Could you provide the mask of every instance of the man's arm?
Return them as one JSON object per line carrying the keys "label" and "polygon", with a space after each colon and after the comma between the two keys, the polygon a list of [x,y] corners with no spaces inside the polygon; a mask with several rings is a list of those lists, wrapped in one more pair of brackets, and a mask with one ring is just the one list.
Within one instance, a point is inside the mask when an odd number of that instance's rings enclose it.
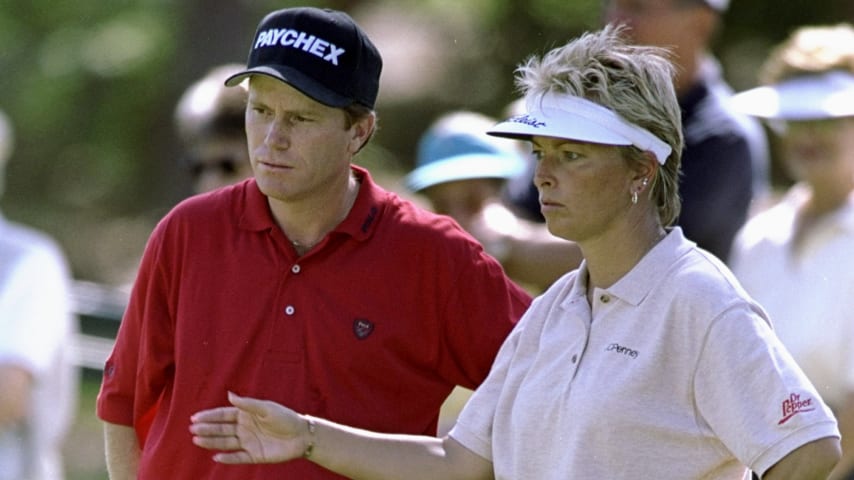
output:
{"label": "man's arm", "polygon": [[762,480],[825,480],[841,457],[841,448],[839,438],[827,437],[806,444],[791,452],[773,466],[762,476]]}
{"label": "man's arm", "polygon": [[552,235],[545,224],[531,222],[517,217],[503,205],[491,204],[486,207],[479,217],[469,225],[461,225],[483,245],[486,251],[500,262],[508,276],[518,283],[534,290],[535,295],[545,291],[553,282],[566,273],[578,267],[583,259],[580,248],[573,242]]}
{"label": "man's arm", "polygon": [[132,427],[104,422],[105,444],[106,462],[110,480],[136,480],[140,454],[140,449],[135,431]]}

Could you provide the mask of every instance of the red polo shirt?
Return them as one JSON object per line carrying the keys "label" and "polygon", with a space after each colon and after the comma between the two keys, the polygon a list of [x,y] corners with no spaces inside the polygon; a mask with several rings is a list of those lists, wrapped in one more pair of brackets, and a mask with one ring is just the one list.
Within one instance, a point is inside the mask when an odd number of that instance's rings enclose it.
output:
{"label": "red polo shirt", "polygon": [[139,479],[323,479],[340,477],[302,459],[282,465],[229,466],[214,464],[210,453],[193,445],[188,430],[190,415],[199,410],[227,404],[226,391],[277,401],[295,410],[374,431],[435,435],[440,406],[455,385],[475,388],[485,378],[500,344],[531,301],[528,295],[504,276],[500,265],[450,219],[426,212],[374,184],[366,171],[353,167],[361,181],[360,193],[348,217],[310,252],[300,258],[270,215],[266,199],[252,180],[182,202],[161,221],[150,238],[113,353],[108,360],[96,410],[101,420],[141,428],[151,421],[141,460]]}

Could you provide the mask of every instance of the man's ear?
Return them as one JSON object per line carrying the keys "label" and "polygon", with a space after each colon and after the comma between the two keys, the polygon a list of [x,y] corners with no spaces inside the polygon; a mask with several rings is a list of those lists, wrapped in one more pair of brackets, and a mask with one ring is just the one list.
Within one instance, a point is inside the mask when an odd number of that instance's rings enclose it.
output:
{"label": "man's ear", "polygon": [[352,154],[358,153],[372,135],[376,126],[376,116],[373,112],[368,115],[366,115],[356,121],[351,128],[352,132],[352,135],[350,143],[350,150]]}
{"label": "man's ear", "polygon": [[710,7],[704,6],[701,8],[697,8],[689,20],[689,24],[691,31],[696,32],[697,38],[701,40],[704,45],[708,45],[712,41],[718,30],[720,22],[720,14],[716,12]]}

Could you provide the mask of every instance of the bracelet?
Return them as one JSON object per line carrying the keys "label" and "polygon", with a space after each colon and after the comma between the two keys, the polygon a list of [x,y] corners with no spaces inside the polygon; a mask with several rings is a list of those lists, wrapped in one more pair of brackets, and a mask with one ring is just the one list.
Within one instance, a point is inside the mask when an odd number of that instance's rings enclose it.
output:
{"label": "bracelet", "polygon": [[316,424],[313,418],[306,415],[304,417],[307,423],[307,427],[310,437],[308,444],[305,449],[303,453],[303,458],[308,458],[312,455],[315,444],[314,442],[316,429]]}

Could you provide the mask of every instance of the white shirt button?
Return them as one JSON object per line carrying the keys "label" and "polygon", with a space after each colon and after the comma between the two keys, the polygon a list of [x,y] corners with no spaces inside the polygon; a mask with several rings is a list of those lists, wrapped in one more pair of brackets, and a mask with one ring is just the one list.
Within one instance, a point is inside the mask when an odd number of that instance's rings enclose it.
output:
{"label": "white shirt button", "polygon": [[300,273],[301,269],[300,265],[296,264],[294,265],[293,265],[291,269],[292,273],[296,274]]}
{"label": "white shirt button", "polygon": [[606,294],[602,294],[600,297],[600,301],[603,303],[608,303],[610,300],[610,296]]}
{"label": "white shirt button", "polygon": [[294,314],[295,313],[295,309],[293,306],[289,305],[285,308],[285,314],[290,316]]}
{"label": "white shirt button", "polygon": [[571,357],[571,361],[573,364],[577,363],[578,360],[578,356],[579,355],[575,354]]}

